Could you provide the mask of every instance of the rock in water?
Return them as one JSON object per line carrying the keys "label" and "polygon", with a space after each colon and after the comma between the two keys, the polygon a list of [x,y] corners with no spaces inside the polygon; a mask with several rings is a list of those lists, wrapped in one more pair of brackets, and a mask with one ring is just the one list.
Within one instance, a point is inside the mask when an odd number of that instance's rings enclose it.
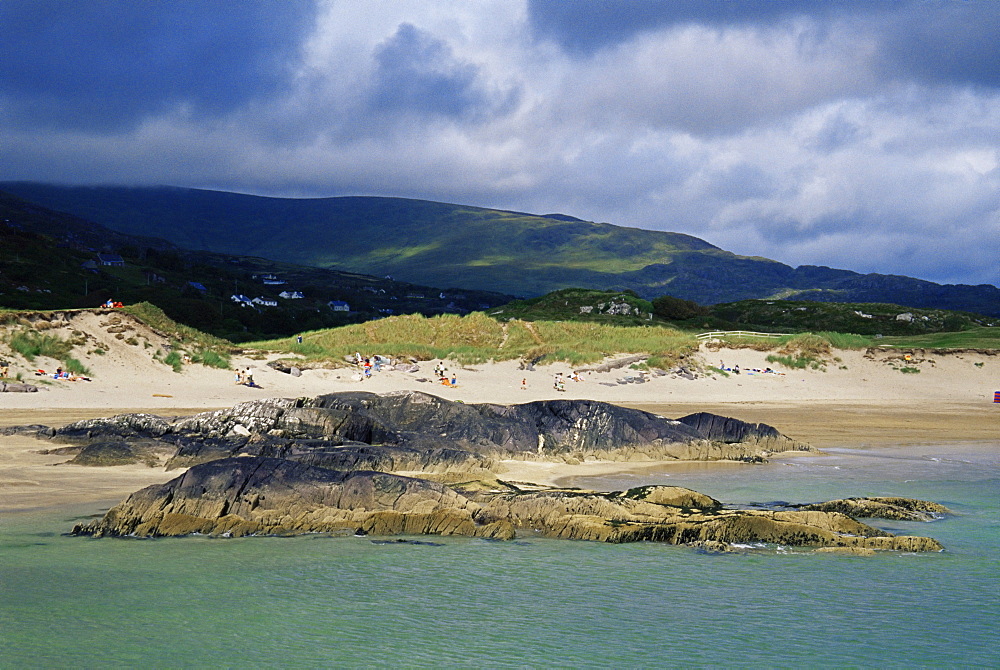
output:
{"label": "rock in water", "polygon": [[480,493],[468,497],[443,484],[380,472],[336,471],[275,458],[237,457],[197,465],[168,483],[145,488],[110,510],[102,520],[74,527],[73,534],[97,536],[175,536],[196,533],[221,536],[312,533],[316,532],[387,535],[406,534],[461,535],[512,540],[518,530],[555,538],[613,542],[656,541],[718,548],[721,544],[764,542],[798,546],[935,551],[942,547],[929,537],[896,537],[836,512],[728,510],[708,496],[682,488],[653,486],[606,494],[563,491]]}
{"label": "rock in water", "polygon": [[948,508],[937,503],[896,497],[868,497],[864,498],[851,498],[799,506],[799,509],[838,512],[857,518],[879,518],[899,520],[928,521],[939,519],[951,512]]}
{"label": "rock in water", "polygon": [[142,489],[111,510],[99,521],[73,528],[73,534],[100,536],[175,536],[196,533],[211,535],[288,534],[319,532],[363,532],[381,535],[410,534],[454,534],[501,539],[514,537],[511,523],[476,521],[480,506],[447,487],[424,480],[377,472],[355,472],[335,471],[275,458],[238,457],[218,460],[199,465],[167,483]]}

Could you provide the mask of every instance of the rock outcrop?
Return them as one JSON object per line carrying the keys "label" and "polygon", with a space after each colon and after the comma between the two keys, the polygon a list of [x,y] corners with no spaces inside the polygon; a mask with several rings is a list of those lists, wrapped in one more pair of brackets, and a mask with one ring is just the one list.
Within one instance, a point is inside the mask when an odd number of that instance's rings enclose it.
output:
{"label": "rock outcrop", "polygon": [[363,471],[336,471],[277,458],[236,457],[198,465],[168,483],[143,488],[109,511],[102,520],[73,528],[73,534],[100,536],[177,536],[195,533],[223,536],[259,534],[280,535],[319,532],[362,532],[380,535],[413,534],[461,535],[505,539],[515,536],[510,522],[476,520],[481,506],[448,487],[425,480],[379,472]]}
{"label": "rock outcrop", "polygon": [[718,501],[697,492],[677,487],[648,486],[623,492],[601,493],[557,490],[525,493],[480,491],[467,496],[441,483],[380,472],[333,470],[276,458],[244,456],[213,461],[193,467],[168,483],[139,490],[96,522],[75,526],[74,535],[155,537],[200,534],[227,536],[259,534],[339,533],[460,535],[510,540],[520,533],[556,538],[613,542],[653,541],[716,548],[743,543],[767,543],[811,547],[836,547],[877,550],[937,551],[942,548],[933,538],[897,537],[834,511],[774,511],[727,509]]}
{"label": "rock outcrop", "polygon": [[75,534],[99,536],[172,536],[196,533],[223,536],[311,533],[434,534],[509,539],[519,534],[609,542],[655,541],[696,546],[710,552],[750,543],[840,548],[857,552],[884,549],[929,551],[941,549],[933,539],[895,536],[854,520],[853,515],[894,514],[903,509],[935,511],[929,503],[902,500],[834,501],[827,506],[789,506],[779,509],[730,509],[708,496],[680,487],[652,486],[612,493],[526,488],[497,480],[505,459],[561,460],[736,459],[756,461],[775,451],[810,449],[770,427],[702,413],[675,420],[599,402],[568,400],[534,402],[521,405],[463,404],[420,393],[338,393],[310,399],[276,399],[243,403],[232,408],[174,419],[145,414],[131,414],[79,422],[57,429],[36,426],[8,429],[71,445],[75,463],[103,465],[143,461],[190,468],[172,481],[136,492],[98,521],[73,528]]}
{"label": "rock outcrop", "polygon": [[168,467],[183,467],[242,454],[283,458],[336,469],[353,469],[433,471],[495,470],[497,461],[508,459],[576,461],[595,459],[627,461],[659,459],[763,461],[770,453],[812,448],[785,436],[772,427],[705,414],[679,421],[602,402],[582,400],[539,401],[519,405],[465,404],[414,391],[382,395],[363,392],[347,392],[310,398],[262,400],[242,403],[231,408],[172,420],[148,414],[133,414],[83,421],[37,435],[61,442],[84,444],[96,441],[145,439],[173,445],[175,453]]}
{"label": "rock outcrop", "polygon": [[896,497],[870,497],[866,498],[851,498],[798,506],[802,510],[811,510],[829,512],[837,512],[856,518],[880,518],[897,520],[930,521],[942,518],[950,512],[946,507],[937,503]]}
{"label": "rock outcrop", "polygon": [[38,392],[38,387],[32,384],[12,382],[0,382],[0,392],[28,392],[26,393]]}

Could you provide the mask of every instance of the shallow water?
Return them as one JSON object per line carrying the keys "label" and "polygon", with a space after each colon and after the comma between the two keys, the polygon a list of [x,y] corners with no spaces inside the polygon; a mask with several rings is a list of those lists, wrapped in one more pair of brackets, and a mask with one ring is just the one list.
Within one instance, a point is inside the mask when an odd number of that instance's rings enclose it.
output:
{"label": "shallow water", "polygon": [[461,538],[421,538],[421,545],[348,537],[123,540],[75,538],[63,535],[87,509],[6,516],[0,531],[0,667],[143,665],[149,667],[234,666],[248,667],[383,666],[579,667],[736,666],[806,667],[1000,666],[1000,444],[974,444],[873,451],[840,449],[820,457],[797,458],[761,466],[746,465],[575,480],[574,485],[618,490],[651,482],[687,486],[728,502],[813,501],[856,495],[901,495],[944,502],[957,514],[934,523],[878,522],[893,532],[931,535],[947,546],[944,553],[850,557],[773,547],[746,555],[706,555],[685,548],[652,544],[612,545],[527,538],[507,543]]}

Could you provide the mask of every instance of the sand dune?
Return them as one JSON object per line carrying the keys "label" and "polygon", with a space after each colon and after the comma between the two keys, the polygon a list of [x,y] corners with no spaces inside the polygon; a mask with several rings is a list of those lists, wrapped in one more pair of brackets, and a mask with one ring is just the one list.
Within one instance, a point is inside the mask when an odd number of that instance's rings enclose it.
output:
{"label": "sand dune", "polygon": [[[234,384],[234,372],[187,364],[179,374],[153,356],[170,344],[164,338],[123,313],[79,312],[47,331],[63,338],[87,338],[74,353],[90,370],[91,382],[74,382],[34,376],[33,367],[53,371],[59,362],[45,359],[12,367],[11,375],[20,370],[24,381],[40,385],[38,394],[0,394],[0,406],[6,409],[105,408],[167,409],[220,407],[263,396],[299,397],[345,390],[389,391],[415,389],[465,401],[512,403],[545,398],[589,398],[621,403],[716,404],[828,402],[885,405],[926,409],[942,404],[990,404],[996,387],[1000,388],[1000,356],[973,352],[946,354],[913,351],[906,367],[918,369],[919,373],[900,373],[903,351],[837,351],[825,370],[786,370],[766,361],[766,353],[745,349],[702,350],[698,356],[705,365],[740,366],[741,375],[703,375],[694,380],[672,375],[650,375],[645,383],[619,383],[633,373],[626,368],[607,372],[583,372],[581,382],[566,381],[565,393],[553,389],[553,375],[573,371],[565,364],[538,365],[534,371],[524,372],[515,361],[461,367],[450,362],[444,363],[458,379],[458,388],[442,387],[433,377],[434,360],[421,363],[418,372],[383,371],[362,382],[355,381],[353,369],[307,370],[298,378],[267,367],[267,361],[276,357],[234,357],[233,367],[253,366],[258,389]],[[781,374],[753,373],[752,368],[775,367]]]}

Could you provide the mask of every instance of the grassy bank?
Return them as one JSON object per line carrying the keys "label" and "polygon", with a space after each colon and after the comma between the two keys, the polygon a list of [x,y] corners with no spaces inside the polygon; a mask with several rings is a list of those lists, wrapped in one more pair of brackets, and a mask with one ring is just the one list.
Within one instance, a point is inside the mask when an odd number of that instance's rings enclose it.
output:
{"label": "grassy bank", "polygon": [[421,360],[445,358],[466,364],[518,359],[567,362],[573,365],[591,364],[616,353],[643,353],[651,356],[653,364],[666,366],[697,349],[697,342],[693,335],[667,328],[653,327],[626,327],[576,322],[530,322],[517,320],[501,323],[481,313],[473,313],[466,316],[444,315],[429,318],[418,315],[401,316],[328,330],[305,333],[301,344],[294,338],[248,343],[244,346],[303,355],[308,358],[338,361],[355,352]]}

